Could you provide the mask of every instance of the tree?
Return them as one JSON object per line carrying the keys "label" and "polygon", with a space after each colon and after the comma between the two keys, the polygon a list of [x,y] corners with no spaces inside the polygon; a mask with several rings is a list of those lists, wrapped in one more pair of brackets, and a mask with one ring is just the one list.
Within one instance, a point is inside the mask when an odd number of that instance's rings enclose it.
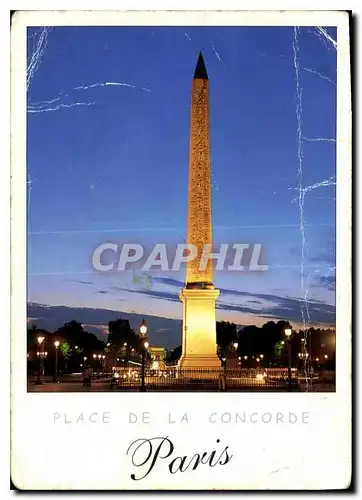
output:
{"label": "tree", "polygon": [[71,342],[71,343],[75,345],[79,345],[83,339],[84,330],[82,324],[74,320],[64,324],[64,325],[58,329],[56,333],[60,336]]}
{"label": "tree", "polygon": [[72,353],[72,352],[71,348],[69,344],[66,340],[62,340],[60,344],[60,350],[62,354],[64,361],[64,369],[65,373],[67,371],[67,367],[68,361]]}
{"label": "tree", "polygon": [[93,334],[84,330],[83,325],[76,321],[72,320],[61,327],[54,334],[59,340],[63,340],[68,342],[72,349],[72,353],[74,358],[74,364],[78,367],[83,356],[90,358],[94,353],[103,351],[104,347],[104,343]]}
{"label": "tree", "polygon": [[168,364],[172,365],[177,363],[177,362],[180,358],[182,354],[182,346],[180,345],[170,351],[168,351],[165,360],[166,364]]}
{"label": "tree", "polygon": [[241,356],[245,355],[250,356],[255,355],[260,348],[260,328],[254,325],[250,325],[245,327],[239,331],[238,340],[238,351]]}
{"label": "tree", "polygon": [[140,338],[135,333],[131,327],[129,321],[121,318],[109,322],[109,332],[107,340],[108,351],[116,357],[121,356],[126,359],[130,358],[132,350],[133,349],[140,353],[141,343]]}
{"label": "tree", "polygon": [[285,341],[284,341],[280,340],[282,341],[277,341],[274,347],[274,357],[275,359],[279,359],[282,357],[285,347]]}
{"label": "tree", "polygon": [[222,321],[216,323],[216,330],[217,344],[219,348],[220,352],[225,351],[233,342],[237,341],[237,334],[236,325],[233,323]]}

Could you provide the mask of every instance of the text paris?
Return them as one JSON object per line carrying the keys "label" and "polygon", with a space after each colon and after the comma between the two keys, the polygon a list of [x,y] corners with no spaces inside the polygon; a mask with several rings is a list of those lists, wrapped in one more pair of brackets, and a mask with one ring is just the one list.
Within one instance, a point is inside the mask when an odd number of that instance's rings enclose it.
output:
{"label": "text paris", "polygon": [[[127,455],[130,455],[132,463],[136,468],[141,468],[140,474],[131,474],[132,480],[140,480],[149,475],[157,463],[163,460],[170,459],[166,461],[167,467],[170,473],[183,472],[187,470],[195,470],[201,465],[206,465],[213,467],[220,465],[225,465],[231,461],[232,456],[228,451],[228,445],[222,451],[214,449],[210,452],[206,451],[201,453],[196,453],[190,457],[186,455],[182,456],[177,456],[175,452],[175,447],[171,440],[167,437],[156,437],[151,439],[143,438],[137,439],[131,443],[127,451]],[[218,438],[215,443],[221,443]]]}

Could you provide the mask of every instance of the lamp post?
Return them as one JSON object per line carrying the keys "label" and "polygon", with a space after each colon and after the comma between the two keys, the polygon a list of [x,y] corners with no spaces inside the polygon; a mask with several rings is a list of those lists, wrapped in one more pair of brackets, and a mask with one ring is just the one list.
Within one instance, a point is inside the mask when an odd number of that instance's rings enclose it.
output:
{"label": "lamp post", "polygon": [[122,352],[124,352],[125,366],[127,367],[129,365],[128,360],[129,362],[128,355],[128,346],[127,342],[124,342]]}
{"label": "lamp post", "polygon": [[55,364],[54,381],[56,383],[58,383],[58,350],[60,343],[58,340],[54,342],[55,350]]}
{"label": "lamp post", "polygon": [[42,384],[41,377],[41,361],[42,355],[41,357],[42,352],[40,351],[42,351],[41,347],[44,340],[44,337],[39,336],[37,339],[37,340],[39,347],[39,352],[36,354],[38,354],[39,362],[38,370],[37,379],[35,383],[36,385],[40,385]]}
{"label": "lamp post", "polygon": [[262,354],[259,355],[260,361],[260,367],[262,367],[264,355]]}
{"label": "lamp post", "polygon": [[288,391],[290,392],[292,388],[291,387],[291,341],[292,329],[290,328],[286,328],[285,331],[285,335],[287,339],[288,353]]}
{"label": "lamp post", "polygon": [[145,361],[146,351],[149,345],[147,341],[147,326],[144,319],[143,319],[140,325],[140,333],[142,345],[141,349],[142,349],[142,361],[141,382],[141,392],[145,392]]}

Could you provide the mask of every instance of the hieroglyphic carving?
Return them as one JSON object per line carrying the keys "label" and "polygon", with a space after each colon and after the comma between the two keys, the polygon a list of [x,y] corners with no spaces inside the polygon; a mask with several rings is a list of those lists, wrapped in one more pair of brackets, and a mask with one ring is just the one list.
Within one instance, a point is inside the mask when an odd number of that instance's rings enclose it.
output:
{"label": "hieroglyphic carving", "polygon": [[210,163],[209,113],[209,103],[208,80],[204,79],[193,79],[192,93],[190,139],[189,176],[188,199],[188,225],[187,242],[196,245],[198,252],[197,258],[187,264],[186,283],[193,283],[201,282],[212,283],[213,278],[212,261],[209,260],[205,270],[200,270],[200,261],[202,252],[205,244],[212,244],[211,194]]}

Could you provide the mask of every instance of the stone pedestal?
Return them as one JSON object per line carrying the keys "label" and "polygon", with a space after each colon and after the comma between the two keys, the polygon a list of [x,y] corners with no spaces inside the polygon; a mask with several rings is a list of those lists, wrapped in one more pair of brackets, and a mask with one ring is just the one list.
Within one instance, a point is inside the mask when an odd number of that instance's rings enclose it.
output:
{"label": "stone pedestal", "polygon": [[183,303],[183,316],[182,355],[178,364],[179,368],[200,369],[213,369],[221,367],[221,362],[217,355],[216,334],[215,307],[215,303],[220,291],[215,289],[182,289],[180,293],[180,298]]}

